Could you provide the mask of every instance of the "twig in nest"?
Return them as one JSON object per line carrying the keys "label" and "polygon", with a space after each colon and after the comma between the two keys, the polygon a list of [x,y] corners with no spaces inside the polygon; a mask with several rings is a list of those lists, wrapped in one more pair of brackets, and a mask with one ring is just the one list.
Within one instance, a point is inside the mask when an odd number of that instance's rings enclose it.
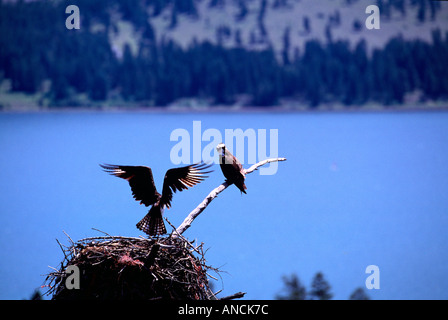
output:
{"label": "twig in nest", "polygon": [[156,258],[158,252],[160,248],[160,245],[156,244],[154,244],[150,252],[146,258],[145,264],[150,267],[151,266],[152,266]]}
{"label": "twig in nest", "polygon": [[[192,211],[188,215],[183,222],[175,231],[172,237],[175,238],[181,235],[189,228],[196,217],[205,210],[205,208],[209,205],[212,200],[218,196],[218,194],[225,190],[229,185],[226,181],[219,186],[211,191],[203,201]],[[287,159],[285,158],[270,158],[272,159],[267,159],[259,162],[253,165],[248,169],[244,170],[246,174],[252,173],[254,171],[259,167],[271,162],[284,161]]]}
{"label": "twig in nest", "polygon": [[70,242],[73,247],[74,243],[74,242],[68,234],[64,231],[62,232],[66,235]]}

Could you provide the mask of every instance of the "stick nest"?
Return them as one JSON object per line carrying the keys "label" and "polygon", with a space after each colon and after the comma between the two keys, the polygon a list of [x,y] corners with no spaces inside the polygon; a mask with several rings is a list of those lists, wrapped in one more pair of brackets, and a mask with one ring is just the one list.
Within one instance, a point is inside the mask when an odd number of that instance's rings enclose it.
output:
{"label": "stick nest", "polygon": [[[52,299],[171,299],[194,300],[212,300],[216,298],[209,286],[207,270],[219,271],[206,265],[202,243],[196,247],[183,237],[175,238],[170,237],[153,239],[107,236],[82,239],[75,243],[70,239],[71,243],[69,247],[59,244],[64,253],[64,257],[59,270],[49,273],[46,279],[49,289],[47,295],[52,295]],[[79,270],[80,285],[78,289],[70,289],[66,287],[66,279],[72,276],[71,272],[67,272],[67,266],[77,266]]]}

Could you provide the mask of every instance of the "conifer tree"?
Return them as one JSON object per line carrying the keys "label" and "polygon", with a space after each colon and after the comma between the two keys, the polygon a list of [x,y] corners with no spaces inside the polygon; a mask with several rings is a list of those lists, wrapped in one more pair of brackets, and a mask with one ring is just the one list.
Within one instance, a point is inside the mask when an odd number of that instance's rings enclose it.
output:
{"label": "conifer tree", "polygon": [[367,295],[362,287],[358,287],[360,288],[355,289],[351,295],[350,294],[349,300],[370,300],[370,297]]}
{"label": "conifer tree", "polygon": [[284,289],[285,293],[283,296],[282,294],[276,295],[276,299],[281,300],[306,300],[306,289],[301,283],[297,275],[293,273],[290,277],[284,276],[282,279],[284,283]]}
{"label": "conifer tree", "polygon": [[318,272],[314,277],[312,281],[310,294],[309,294],[311,299],[314,300],[328,300],[332,298],[333,296],[334,295],[330,292],[331,288],[330,284],[325,280],[324,275],[320,272]]}

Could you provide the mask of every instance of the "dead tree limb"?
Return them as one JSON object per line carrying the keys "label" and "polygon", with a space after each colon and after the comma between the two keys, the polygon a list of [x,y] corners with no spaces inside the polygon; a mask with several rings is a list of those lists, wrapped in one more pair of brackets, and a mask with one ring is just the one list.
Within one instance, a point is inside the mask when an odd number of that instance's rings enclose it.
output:
{"label": "dead tree limb", "polygon": [[[192,211],[188,215],[183,222],[175,231],[171,236],[175,238],[183,233],[189,228],[196,217],[205,210],[205,208],[209,205],[212,200],[218,196],[218,194],[225,190],[229,185],[226,181],[219,186],[211,191],[203,201]],[[259,167],[271,162],[284,161],[287,159],[285,158],[270,158],[257,163],[253,165],[249,169],[245,169],[245,173],[248,174],[258,169]]]}
{"label": "dead tree limb", "polygon": [[244,297],[244,295],[247,293],[245,292],[240,292],[224,297],[223,297],[218,300],[227,300],[238,299]]}
{"label": "dead tree limb", "polygon": [[262,166],[268,163],[282,161],[286,161],[286,158],[271,158],[259,162],[253,165],[248,169],[245,169],[245,173],[248,174],[258,169],[258,167]]}

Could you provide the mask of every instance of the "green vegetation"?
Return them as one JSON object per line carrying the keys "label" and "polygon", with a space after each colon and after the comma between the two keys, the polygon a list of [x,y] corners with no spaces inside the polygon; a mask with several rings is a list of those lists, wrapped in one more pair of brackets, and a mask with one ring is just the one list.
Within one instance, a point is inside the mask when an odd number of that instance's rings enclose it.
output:
{"label": "green vegetation", "polygon": [[[278,294],[274,297],[279,300],[329,300],[333,298],[333,294],[331,291],[331,287],[325,278],[322,272],[317,272],[312,280],[311,286],[311,290],[307,290],[295,273],[290,276],[285,276],[282,278],[284,286],[282,294]],[[365,292],[363,288],[359,287],[354,290],[352,294],[348,298],[351,300],[369,300],[370,298]]]}
{"label": "green vegetation", "polygon": [[[336,103],[349,106],[376,103],[388,105],[404,103],[409,95],[416,102],[443,100],[448,99],[448,68],[444,67],[448,58],[448,34],[443,35],[439,29],[433,30],[432,43],[395,37],[382,49],[376,49],[370,54],[364,39],[354,46],[345,41],[332,41],[331,30],[327,29],[327,42],[312,39],[306,42],[303,52],[296,51],[292,57],[289,53],[291,31],[286,29],[283,35],[284,50],[279,58],[271,47],[257,51],[238,46],[230,48],[208,42],[193,41],[186,49],[173,41],[157,37],[150,21],[168,6],[172,8],[172,28],[181,14],[195,17],[197,13],[194,0],[122,1],[62,1],[0,2],[0,83],[9,82],[9,90],[1,92],[0,107],[8,104],[14,94],[25,93],[33,96],[38,105],[48,107],[75,106],[100,106],[104,104],[148,106],[164,106],[183,98],[195,98],[209,101],[214,105],[227,105],[234,104],[265,107],[278,104],[282,99],[291,99],[315,107],[322,103]],[[118,15],[124,21],[130,22],[138,34],[136,51],[127,43],[120,52],[113,44],[109,35],[117,30],[117,22],[112,18]],[[82,17],[82,27],[78,30],[65,29],[65,7],[70,4],[78,4]],[[420,7],[419,16],[421,20],[433,18],[437,10],[436,3],[421,0],[410,2]],[[392,9],[405,13],[403,1],[377,1],[384,13],[389,14]],[[263,21],[267,5],[265,0],[258,16],[258,25],[264,33],[268,32]],[[243,19],[247,11],[246,3],[241,0],[239,19]],[[210,6],[220,6],[222,1],[211,1]],[[304,22],[305,30],[310,28],[310,21]]]}

